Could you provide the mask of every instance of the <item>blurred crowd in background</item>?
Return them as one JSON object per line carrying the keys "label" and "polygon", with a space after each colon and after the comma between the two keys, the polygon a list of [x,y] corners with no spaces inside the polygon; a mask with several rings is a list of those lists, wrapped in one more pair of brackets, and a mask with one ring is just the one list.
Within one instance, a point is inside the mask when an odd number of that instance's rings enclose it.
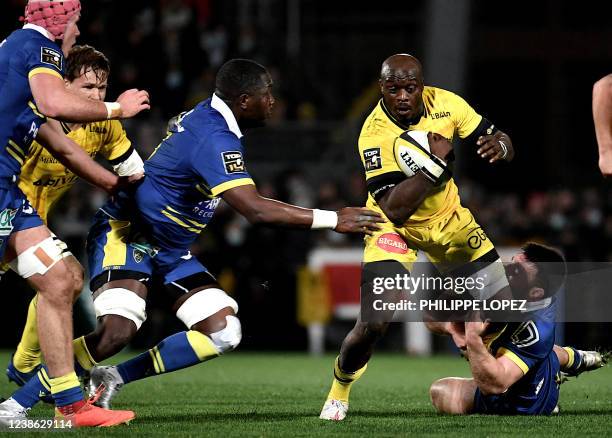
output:
{"label": "blurred crowd in background", "polygon": [[[425,60],[426,81],[431,58],[425,49],[427,1],[413,2],[392,13],[371,5],[359,13],[346,2],[255,0],[128,0],[83,0],[80,43],[91,44],[111,59],[110,97],[129,87],[150,90],[153,108],[149,113],[124,123],[129,136],[145,158],[164,136],[166,120],[212,94],[216,69],[230,57],[252,57],[266,66],[274,77],[276,106],[270,126],[247,137],[247,165],[263,195],[308,207],[335,209],[348,205],[364,205],[366,190],[356,145],[361,123],[379,97],[376,81],[381,60],[396,52],[410,51]],[[479,162],[470,145],[461,145],[458,179],[463,204],[469,207],[495,244],[516,246],[531,238],[563,247],[569,261],[612,261],[612,191],[597,173],[595,141],[590,118],[590,86],[610,65],[600,59],[599,34],[574,36],[592,40],[589,50],[576,51],[567,46],[541,54],[538,50],[517,53],[522,42],[514,32],[551,35],[547,41],[564,38],[563,25],[574,22],[569,3],[546,1],[536,7],[529,2],[524,4],[549,18],[518,24],[507,14],[491,10],[490,4],[475,0],[471,15],[474,36],[493,29],[495,38],[515,41],[507,59],[486,47],[488,39],[477,39],[465,61],[468,78],[458,92],[513,138],[518,155],[514,163],[491,168]],[[307,337],[295,318],[295,273],[315,245],[358,246],[361,239],[333,233],[254,228],[222,202],[213,220],[193,250],[238,300],[245,333],[243,348],[305,348]],[[69,192],[51,218],[51,227],[84,263],[84,242],[92,215],[105,200],[105,194],[82,183]],[[153,295],[147,323],[135,344],[148,345],[176,329],[177,321],[167,316],[163,297]],[[0,25],[3,36],[19,26],[17,19],[23,12],[24,0],[5,0]],[[8,294],[22,307],[4,319],[21,327],[29,297]],[[594,14],[593,28],[608,36],[608,25]],[[0,338],[2,346],[14,345],[17,333]],[[561,76],[551,84],[544,74]],[[494,75],[489,68],[491,59],[497,62]],[[581,70],[572,63],[574,59],[582,59]],[[489,26],[493,16],[497,25]]]}

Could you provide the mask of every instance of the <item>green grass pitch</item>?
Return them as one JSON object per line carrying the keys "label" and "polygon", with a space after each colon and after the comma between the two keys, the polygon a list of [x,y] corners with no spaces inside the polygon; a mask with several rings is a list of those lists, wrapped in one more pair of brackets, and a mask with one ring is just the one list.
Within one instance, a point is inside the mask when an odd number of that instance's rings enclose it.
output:
{"label": "green grass pitch", "polygon": [[[302,354],[264,354],[242,353],[238,351],[204,364],[170,374],[137,382],[125,387],[116,399],[115,408],[135,409],[137,417],[130,425],[102,430],[82,430],[66,432],[66,436],[122,436],[138,434],[144,436],[212,436],[219,437],[242,436],[405,436],[409,435],[468,436],[565,436],[588,435],[609,436],[612,430],[612,368],[608,367],[569,381],[561,387],[561,415],[552,417],[440,416],[433,411],[428,398],[428,387],[433,380],[447,376],[468,376],[468,365],[459,357],[412,358],[399,355],[375,355],[366,374],[353,388],[349,416],[341,423],[326,422],[317,418],[330,384],[334,356],[312,358]],[[31,418],[49,418],[52,414],[51,406],[39,404],[31,413]],[[6,397],[15,387],[2,378],[0,393]],[[1,363],[6,364],[10,354],[0,354]],[[110,363],[115,363],[129,356],[121,355]]]}

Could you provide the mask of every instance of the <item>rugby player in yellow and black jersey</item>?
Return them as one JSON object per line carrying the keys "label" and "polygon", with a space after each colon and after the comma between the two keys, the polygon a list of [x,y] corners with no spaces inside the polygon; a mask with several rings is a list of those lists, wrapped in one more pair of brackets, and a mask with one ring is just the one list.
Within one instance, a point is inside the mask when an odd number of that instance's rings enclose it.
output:
{"label": "rugby player in yellow and black jersey", "polygon": [[[476,298],[487,299],[509,291],[503,266],[494,247],[468,209],[461,206],[457,187],[453,180],[432,181],[422,172],[416,172],[415,177],[407,178],[396,162],[394,148],[402,133],[413,130],[427,131],[432,153],[449,164],[453,156],[451,141],[456,135],[474,146],[480,156],[492,163],[501,160],[511,161],[515,153],[509,137],[480,115],[463,99],[454,93],[438,88],[425,86],[420,62],[410,55],[400,54],[389,57],[382,65],[380,83],[382,98],[364,122],[359,139],[359,152],[363,163],[368,190],[367,207],[384,215],[388,220],[379,231],[365,238],[362,278],[362,298],[367,295],[374,276],[392,276],[410,269],[417,256],[417,250],[423,250],[439,271],[447,275],[457,269],[464,275],[486,275],[488,282]],[[346,336],[335,364],[333,383],[320,417],[329,420],[343,420],[347,412],[350,387],[365,371],[374,345],[386,331],[388,322],[363,321],[361,315],[352,331]]]}
{"label": "rugby player in yellow and black jersey", "polygon": [[[77,181],[78,177],[52,156],[49,151],[36,142],[32,143],[28,156],[24,160],[18,186],[46,224],[49,213],[57,202]],[[66,135],[82,148],[93,158],[99,155],[106,159],[120,176],[143,172],[143,163],[127,136],[119,120],[106,120],[84,124],[78,123],[61,123]],[[73,46],[67,58],[65,80],[67,89],[91,99],[103,102],[107,91],[110,63],[104,54],[87,45]],[[41,354],[37,331],[36,317],[37,295],[29,305],[28,316],[21,340],[7,370],[8,378],[21,386],[40,366]]]}

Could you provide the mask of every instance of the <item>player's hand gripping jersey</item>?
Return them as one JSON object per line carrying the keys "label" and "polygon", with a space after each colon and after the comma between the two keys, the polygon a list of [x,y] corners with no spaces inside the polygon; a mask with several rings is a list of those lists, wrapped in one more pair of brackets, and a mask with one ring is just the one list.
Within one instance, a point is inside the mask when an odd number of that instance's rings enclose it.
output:
{"label": "player's hand gripping jersey", "polygon": [[[47,222],[47,218],[54,205],[78,180],[78,176],[74,174],[56,159],[43,147],[39,143],[34,142],[24,163],[19,181],[19,187],[27,197],[43,221]],[[93,158],[99,153],[113,165],[120,163],[129,157],[134,149],[121,124],[117,119],[80,125],[77,129],[71,130],[64,122],[62,125],[64,132]]]}
{"label": "player's hand gripping jersey", "polygon": [[523,322],[508,323],[504,328],[488,338],[483,339],[491,354],[496,357],[505,356],[522,369],[524,375],[504,393],[499,395],[483,395],[477,388],[474,401],[474,412],[505,415],[526,414],[531,415],[552,413],[557,405],[559,393],[559,363],[556,354],[553,350],[555,334],[555,304],[548,305],[553,298],[548,298],[540,302],[528,303],[532,310],[528,315],[528,319]]}
{"label": "player's hand gripping jersey", "polygon": [[[212,218],[220,200],[219,196],[226,190],[243,185],[255,184],[246,170],[243,158],[242,134],[230,109],[220,98],[215,96],[197,105],[194,109],[184,114],[171,126],[169,134],[145,163],[145,179],[132,194],[124,193],[114,202],[110,202],[98,213],[89,237],[88,249],[93,280],[104,271],[131,271],[150,273],[154,266],[157,272],[166,276],[166,282],[207,270],[189,255],[189,247]],[[140,236],[144,237],[147,244],[140,243]]]}

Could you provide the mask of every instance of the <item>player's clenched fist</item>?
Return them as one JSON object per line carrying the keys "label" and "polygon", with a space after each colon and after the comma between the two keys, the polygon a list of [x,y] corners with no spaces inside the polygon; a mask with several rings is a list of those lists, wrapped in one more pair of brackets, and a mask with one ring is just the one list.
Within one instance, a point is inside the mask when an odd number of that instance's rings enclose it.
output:
{"label": "player's clenched fist", "polygon": [[381,215],[366,208],[346,207],[338,211],[338,222],[335,231],[342,233],[364,233],[369,235],[373,235],[373,232],[381,229],[378,223],[381,223],[385,222]]}
{"label": "player's clenched fist", "polygon": [[150,109],[149,93],[146,90],[131,89],[124,92],[118,97],[117,102],[119,104],[118,113],[115,118],[130,118],[145,110]]}

